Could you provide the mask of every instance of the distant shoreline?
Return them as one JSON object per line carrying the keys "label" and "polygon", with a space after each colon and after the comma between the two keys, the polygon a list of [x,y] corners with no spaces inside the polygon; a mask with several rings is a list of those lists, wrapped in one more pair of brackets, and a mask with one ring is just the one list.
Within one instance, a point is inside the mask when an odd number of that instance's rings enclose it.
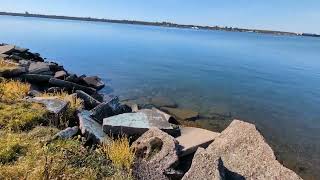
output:
{"label": "distant shoreline", "polygon": [[170,27],[179,28],[190,29],[215,30],[219,30],[233,32],[246,32],[267,34],[278,35],[300,36],[319,37],[320,37],[320,34],[301,33],[289,32],[281,31],[265,30],[253,29],[239,28],[231,27],[209,26],[189,25],[183,24],[179,24],[168,22],[148,22],[144,21],[128,20],[124,20],[104,19],[100,18],[82,17],[63,16],[53,15],[32,14],[28,13],[20,13],[4,12],[0,12],[0,15],[12,16],[29,17],[43,18],[54,19],[64,19],[69,20],[86,21],[103,22],[112,23],[127,24],[146,25],[151,26]]}

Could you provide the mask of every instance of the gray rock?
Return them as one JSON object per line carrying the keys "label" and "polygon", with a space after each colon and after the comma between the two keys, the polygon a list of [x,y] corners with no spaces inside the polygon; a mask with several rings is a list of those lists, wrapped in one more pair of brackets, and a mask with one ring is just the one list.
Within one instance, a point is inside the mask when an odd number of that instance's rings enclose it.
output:
{"label": "gray rock", "polygon": [[91,76],[87,77],[83,77],[82,80],[83,80],[85,84],[98,90],[102,89],[105,85],[103,81],[97,76]]}
{"label": "gray rock", "polygon": [[225,176],[225,170],[223,164],[223,163],[220,157],[213,156],[204,149],[203,148],[199,148],[196,152],[192,161],[192,164],[188,172],[183,176],[182,180],[199,180],[197,179],[206,180],[222,180],[226,179]]}
{"label": "gray rock", "polygon": [[137,112],[139,109],[137,104],[129,101],[124,101],[126,102],[121,102],[122,105],[124,105],[128,106],[131,110],[131,112]]}
{"label": "gray rock", "polygon": [[43,104],[46,108],[51,114],[49,119],[50,121],[49,123],[56,126],[60,126],[60,119],[61,117],[67,109],[69,105],[69,102],[63,101],[56,97],[34,97],[32,98],[28,98],[27,101],[32,102]]}
{"label": "gray rock", "polygon": [[91,109],[99,105],[102,102],[100,102],[86,93],[80,90],[77,90],[76,93],[77,93],[77,97],[81,98],[84,102],[85,108],[90,109]]}
{"label": "gray rock", "polygon": [[95,119],[98,122],[102,124],[104,118],[112,116],[116,114],[115,110],[119,107],[119,98],[117,97],[115,97],[106,102],[101,103],[98,105],[93,109],[90,112],[91,117]]}
{"label": "gray rock", "polygon": [[34,97],[42,95],[41,94],[39,91],[35,90],[31,90],[28,92],[28,96]]}
{"label": "gray rock", "polygon": [[54,78],[61,79],[66,79],[64,78],[68,75],[67,74],[65,71],[61,70],[62,71],[57,71],[54,76]]}
{"label": "gray rock", "polygon": [[[246,179],[255,179],[259,180],[270,179],[282,179],[301,180],[301,178],[296,174],[282,165],[277,161],[272,149],[265,141],[263,137],[257,130],[253,124],[252,124],[237,120],[234,120],[213,142],[206,150],[213,158],[221,157],[225,168],[227,169],[235,175],[240,176]],[[199,169],[196,173],[206,173],[208,169]]]}
{"label": "gray rock", "polygon": [[71,74],[67,77],[66,78],[65,80],[71,82],[78,83],[79,81],[79,79],[76,74]]}
{"label": "gray rock", "polygon": [[53,77],[49,75],[35,74],[31,74],[27,73],[29,74],[24,74],[20,77],[23,79],[31,83],[48,83],[50,79],[51,78]]}
{"label": "gray rock", "polygon": [[177,119],[182,120],[195,120],[199,117],[199,113],[195,111],[188,109],[174,108],[162,107],[161,110],[162,110],[173,116]]}
{"label": "gray rock", "polygon": [[0,54],[7,54],[13,51],[14,51],[15,46],[13,45],[2,45],[4,46],[0,46]]}
{"label": "gray rock", "polygon": [[155,97],[151,98],[150,103],[155,106],[158,107],[167,107],[176,108],[177,106],[177,104],[172,100],[166,97],[157,96],[159,97]]}
{"label": "gray rock", "polygon": [[137,162],[134,167],[133,172],[137,179],[170,179],[165,176],[165,172],[169,170],[168,169],[176,167],[177,163],[178,163],[177,148],[178,143],[173,137],[157,128],[151,128],[133,143],[131,147],[135,150]]}
{"label": "gray rock", "polygon": [[8,78],[16,77],[21,75],[25,73],[26,73],[26,69],[23,67],[19,67],[19,66],[13,69],[7,70],[0,72],[1,76]]}
{"label": "gray rock", "polygon": [[49,75],[53,75],[53,73],[51,72],[48,64],[43,62],[34,62],[32,63],[31,63],[28,70],[30,74],[40,74]]}
{"label": "gray rock", "polygon": [[205,148],[214,141],[215,138],[219,136],[219,133],[214,132],[199,128],[191,127],[180,127],[181,132],[181,136],[180,136],[175,139],[179,142],[179,144],[182,148],[179,154],[180,157],[194,153],[198,148],[199,147],[203,147]]}
{"label": "gray rock", "polygon": [[28,51],[30,50],[27,48],[23,48],[16,46],[15,45],[14,50],[15,52],[24,53]]}
{"label": "gray rock", "polygon": [[106,142],[104,143],[108,143],[110,139],[109,138],[103,131],[102,128],[102,126],[90,117],[90,115],[89,111],[83,111],[79,113],[78,114],[79,122],[80,126],[79,127],[81,131],[81,132],[88,140],[92,140],[94,142],[101,143]]}
{"label": "gray rock", "polygon": [[78,133],[79,129],[79,127],[77,126],[73,127],[69,127],[59,132],[52,137],[52,139],[69,139],[76,135]]}
{"label": "gray rock", "polygon": [[65,101],[58,99],[60,98],[54,97],[36,97],[32,98],[26,99],[29,100],[27,101],[39,103],[45,105],[46,109],[50,112],[56,114],[62,114],[67,108],[69,103]]}
{"label": "gray rock", "polygon": [[47,89],[46,92],[50,93],[54,93],[64,91],[64,88],[58,87],[51,87]]}
{"label": "gray rock", "polygon": [[9,57],[8,55],[4,54],[0,54],[0,58],[1,58],[5,59]]}
{"label": "gray rock", "polygon": [[89,94],[92,94],[96,92],[96,90],[92,88],[83,86],[72,82],[62,80],[54,78],[51,78],[49,81],[49,83],[55,86],[64,87],[66,89],[71,91],[76,90],[81,90]]}
{"label": "gray rock", "polygon": [[161,113],[157,112],[156,110],[145,109],[141,110],[140,110],[136,113],[126,113],[110,117],[103,119],[103,128],[106,133],[118,134],[122,134],[123,133],[130,136],[133,135],[140,135],[144,133],[153,127],[156,127],[172,135],[176,136],[181,133],[180,132],[179,128],[176,127],[168,122],[167,118]]}
{"label": "gray rock", "polygon": [[31,61],[25,60],[20,60],[19,62],[20,66],[25,67],[29,67],[29,66],[31,63]]}

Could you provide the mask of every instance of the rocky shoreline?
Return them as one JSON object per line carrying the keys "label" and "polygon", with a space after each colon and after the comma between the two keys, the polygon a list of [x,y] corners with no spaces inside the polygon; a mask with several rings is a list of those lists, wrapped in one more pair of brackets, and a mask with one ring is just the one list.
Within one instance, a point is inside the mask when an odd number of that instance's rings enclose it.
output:
{"label": "rocky shoreline", "polygon": [[[37,53],[31,53],[28,49],[6,44],[0,44],[0,71],[0,82],[11,79],[31,83],[31,89],[23,101],[42,104],[51,114],[51,124],[62,130],[51,137],[51,141],[58,139],[69,139],[79,134],[86,141],[88,146],[95,146],[101,144],[111,144],[111,138],[124,135],[130,139],[132,148],[135,153],[135,159],[132,168],[133,178],[138,179],[270,179],[303,179],[295,173],[278,162],[272,149],[266,142],[254,125],[238,120],[233,120],[229,126],[220,133],[207,130],[194,126],[193,121],[199,118],[199,113],[189,110],[177,108],[176,104],[167,99],[156,97],[150,100],[150,104],[143,106],[131,101],[120,101],[119,97],[98,93],[106,85],[99,77],[73,74],[66,70],[63,66],[53,62],[47,61]],[[40,96],[39,94],[63,92],[71,96],[81,99],[83,106],[75,111],[69,118],[66,124],[61,124],[61,115],[67,111],[69,102],[55,97]],[[4,69],[4,64],[9,64],[10,68]],[[186,165],[186,168],[179,168]]]}

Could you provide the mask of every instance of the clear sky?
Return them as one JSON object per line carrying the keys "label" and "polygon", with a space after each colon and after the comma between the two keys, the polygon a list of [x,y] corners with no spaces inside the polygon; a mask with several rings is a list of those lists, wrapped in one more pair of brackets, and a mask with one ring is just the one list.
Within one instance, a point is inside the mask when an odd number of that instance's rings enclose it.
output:
{"label": "clear sky", "polygon": [[300,32],[320,33],[320,0],[0,0],[0,11],[17,12],[25,12],[47,14],[93,17],[115,19],[143,20],[146,21],[167,21],[184,24],[211,25],[227,26],[247,28],[267,29]]}

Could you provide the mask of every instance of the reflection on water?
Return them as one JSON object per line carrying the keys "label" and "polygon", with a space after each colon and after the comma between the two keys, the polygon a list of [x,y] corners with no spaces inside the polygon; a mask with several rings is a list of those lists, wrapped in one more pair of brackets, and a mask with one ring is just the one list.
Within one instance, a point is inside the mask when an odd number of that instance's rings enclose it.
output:
{"label": "reflection on water", "polygon": [[[227,114],[231,113],[234,117],[255,123],[272,146],[285,165],[297,171],[306,178],[315,177],[320,177],[320,127],[318,106],[320,102],[320,42],[319,38],[276,36],[245,33],[231,33],[215,31],[197,31],[193,30],[88,22],[78,22],[63,20],[51,20],[31,18],[7,17],[0,17],[1,30],[0,37],[1,41],[20,45],[42,53],[43,56],[56,60],[74,72],[99,75],[111,85],[113,93],[125,98],[164,96],[172,99],[177,102],[180,107],[193,109],[198,111],[203,115],[215,113]],[[203,119],[202,123],[216,126],[215,122]]]}

